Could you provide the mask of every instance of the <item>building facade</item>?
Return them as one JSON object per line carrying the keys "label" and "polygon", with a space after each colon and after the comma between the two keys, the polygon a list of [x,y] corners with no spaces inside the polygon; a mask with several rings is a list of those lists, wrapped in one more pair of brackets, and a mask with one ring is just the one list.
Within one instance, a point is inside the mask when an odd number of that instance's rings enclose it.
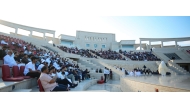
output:
{"label": "building facade", "polygon": [[135,50],[134,44],[135,46],[135,40],[121,40],[120,42],[116,42],[115,38],[115,34],[109,33],[101,33],[91,32],[81,31],[77,31],[76,33],[76,37],[74,36],[65,35],[61,34],[60,37],[59,35],[61,42],[60,46],[61,45],[69,47],[76,47],[85,49],[98,50],[111,50],[118,51],[119,49],[126,50]]}

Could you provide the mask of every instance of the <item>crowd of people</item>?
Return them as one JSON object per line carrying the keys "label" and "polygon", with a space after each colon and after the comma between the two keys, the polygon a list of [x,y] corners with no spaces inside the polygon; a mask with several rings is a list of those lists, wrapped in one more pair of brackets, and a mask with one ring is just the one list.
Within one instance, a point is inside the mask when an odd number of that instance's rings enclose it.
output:
{"label": "crowd of people", "polygon": [[[120,53],[129,58],[132,60],[141,61],[160,61],[160,59],[153,54],[152,53],[152,48],[150,52],[134,52],[132,51],[128,52],[120,50],[119,49],[119,53],[115,51],[109,50],[98,50],[78,49],[76,46],[75,48],[73,47],[69,48],[65,46],[60,46],[57,48],[59,48],[65,52],[75,54],[77,54],[83,57],[90,58],[97,58],[97,56],[98,56],[104,59],[115,60],[127,60],[126,58],[119,54]],[[89,52],[91,52],[96,55],[93,55]]]}
{"label": "crowd of people", "polygon": [[134,52],[132,51],[128,52],[120,50],[119,49],[119,53],[120,53],[129,58],[132,60],[143,61],[160,61],[160,59],[153,54],[151,53],[153,52]]}
{"label": "crowd of people", "polygon": [[67,91],[71,89],[69,88],[74,88],[78,85],[74,82],[77,81],[81,82],[81,81],[86,79],[90,79],[90,75],[88,69],[84,70],[80,69],[78,65],[73,62],[69,62],[67,58],[61,58],[59,54],[41,49],[38,48],[30,43],[28,43],[22,40],[2,35],[0,35],[0,43],[1,41],[0,48],[0,59],[2,59],[4,65],[8,65],[10,68],[14,66],[18,66],[20,69],[20,66],[25,66],[24,72],[23,72],[25,76],[30,76],[31,78],[35,78],[40,79],[40,80],[45,91]]}
{"label": "crowd of people", "polygon": [[91,58],[97,58],[97,56],[91,54],[88,49],[84,50],[86,49],[78,49],[77,47],[73,47],[69,48],[65,46],[59,46],[57,47],[65,52],[79,55],[82,57]]}
{"label": "crowd of people", "polygon": [[129,71],[124,68],[116,66],[114,66],[114,68],[123,72],[124,73],[126,74],[124,75],[135,76],[140,76],[144,74],[146,75],[146,74],[150,75],[148,74],[159,75],[158,69],[157,71],[152,71],[144,65],[143,68],[135,68],[131,71]]}
{"label": "crowd of people", "polygon": [[97,50],[99,51],[95,50],[96,51],[90,50],[90,51],[98,56],[99,56],[104,59],[117,60],[127,60],[120,55],[120,54],[115,51],[109,50]]}

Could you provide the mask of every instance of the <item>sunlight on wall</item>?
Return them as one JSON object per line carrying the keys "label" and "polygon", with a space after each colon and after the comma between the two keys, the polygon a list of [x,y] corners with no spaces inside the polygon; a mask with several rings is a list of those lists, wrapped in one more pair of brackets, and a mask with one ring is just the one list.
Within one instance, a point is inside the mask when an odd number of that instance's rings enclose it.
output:
{"label": "sunlight on wall", "polygon": [[6,26],[0,24],[0,32],[6,33],[10,34],[10,32],[15,32],[15,29],[10,27]]}
{"label": "sunlight on wall", "polygon": [[52,40],[47,43],[53,44],[53,41]]}

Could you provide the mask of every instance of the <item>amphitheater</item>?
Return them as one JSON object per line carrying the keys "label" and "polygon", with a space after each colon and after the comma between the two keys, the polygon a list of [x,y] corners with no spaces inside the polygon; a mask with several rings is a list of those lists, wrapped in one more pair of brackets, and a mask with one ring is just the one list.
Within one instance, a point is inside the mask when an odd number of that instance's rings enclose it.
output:
{"label": "amphitheater", "polygon": [[[31,43],[37,47],[45,50],[50,51],[56,52],[63,57],[67,59],[71,62],[78,64],[81,69],[87,69],[90,71],[91,79],[83,81],[75,88],[69,92],[76,91],[111,92],[153,92],[157,91],[162,92],[190,92],[190,46],[179,46],[177,42],[190,41],[190,37],[178,38],[140,38],[140,42],[138,44],[133,40],[122,40],[119,42],[115,42],[115,34],[111,33],[99,33],[83,31],[77,31],[75,36],[71,36],[62,34],[55,38],[55,31],[22,25],[2,20],[0,20],[0,24],[15,29],[15,32],[11,32],[8,34],[0,30],[0,36],[7,36],[11,38],[15,38],[27,42]],[[36,88],[37,84],[37,78],[25,79],[22,81],[16,82],[2,81],[2,68],[0,67],[0,92],[39,92],[39,88]],[[67,48],[76,47],[80,49],[86,49],[95,51],[102,50],[110,50],[115,51],[122,56],[123,60],[116,60],[106,59],[101,57],[90,51],[88,52],[92,55],[98,58],[92,58],[84,57],[80,55],[73,53],[66,52],[58,48],[57,46],[61,46],[66,46]],[[151,74],[147,75],[143,74],[140,76],[131,76],[125,75],[125,73],[121,71],[116,69],[115,66],[121,67],[127,69],[125,70],[131,71],[135,68],[143,68],[144,65],[152,71],[156,71],[161,61],[167,62],[167,70],[172,74],[168,76],[153,75]],[[119,50],[125,51],[140,52],[150,52],[150,48],[154,48],[152,54],[161,60],[135,60],[130,58],[125,55],[120,53]],[[104,69],[104,67],[111,69],[113,73],[113,78],[106,83],[102,84],[97,84],[97,81],[105,74],[101,73],[96,73],[95,69]],[[18,29],[28,30],[30,34],[24,35],[18,33]],[[174,41],[176,45],[168,46],[164,46],[163,43],[168,41]],[[39,32],[43,34],[43,36],[37,36],[33,35],[33,32]],[[151,45],[151,42],[155,42],[157,41],[161,42],[161,44]],[[3,60],[0,60],[0,66],[3,66]],[[143,41],[149,41],[149,44],[143,43]],[[170,59],[175,56],[175,60]],[[54,46],[50,41],[54,43],[56,46]],[[139,46],[140,50],[136,50]],[[10,68],[11,73],[12,75],[12,71]],[[51,34],[51,36],[48,35]]]}

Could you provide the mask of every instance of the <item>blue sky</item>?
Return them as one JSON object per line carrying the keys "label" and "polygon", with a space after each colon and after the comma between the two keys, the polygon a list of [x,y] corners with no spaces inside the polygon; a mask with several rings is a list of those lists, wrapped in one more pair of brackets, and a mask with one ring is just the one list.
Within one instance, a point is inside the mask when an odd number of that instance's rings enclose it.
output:
{"label": "blue sky", "polygon": [[169,38],[186,37],[190,37],[190,17],[188,16],[176,16],[178,17],[172,16],[168,16],[170,17],[164,16],[157,16],[153,17],[147,16],[148,17],[142,16],[143,17],[137,16],[133,17],[131,16],[125,16],[121,17],[103,17],[104,20],[108,23],[109,23],[116,28],[122,33],[125,33],[126,35],[127,36],[122,36],[123,39],[127,39],[140,38]]}

